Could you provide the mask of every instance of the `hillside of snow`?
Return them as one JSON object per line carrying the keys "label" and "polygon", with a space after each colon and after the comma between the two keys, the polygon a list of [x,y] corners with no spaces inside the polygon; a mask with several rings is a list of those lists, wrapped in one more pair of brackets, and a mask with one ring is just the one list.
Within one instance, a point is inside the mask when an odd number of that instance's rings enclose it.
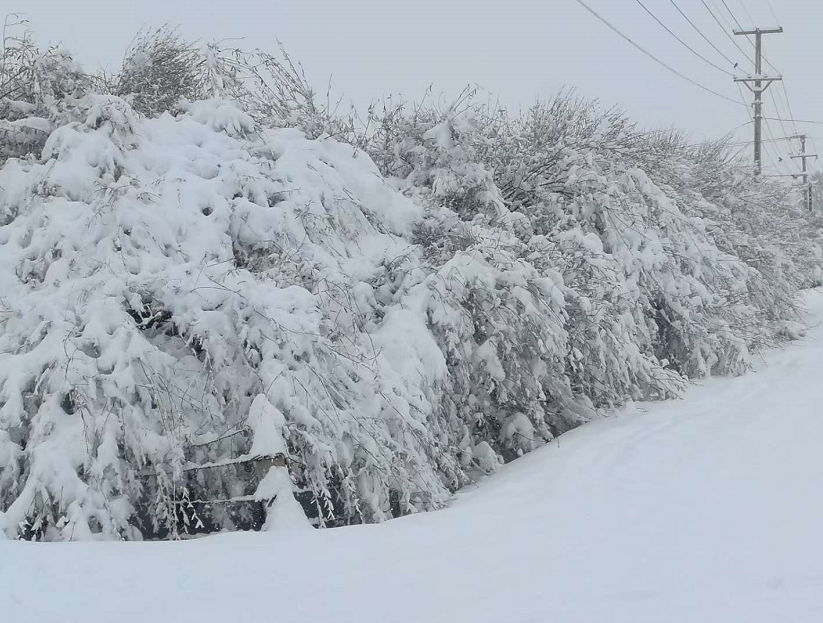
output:
{"label": "hillside of snow", "polygon": [[807,295],[813,329],[798,343],[768,355],[754,373],[738,378],[714,379],[688,391],[683,400],[629,408],[561,436],[555,442],[507,466],[486,481],[466,489],[449,509],[374,525],[315,531],[232,534],[179,543],[102,543],[41,545],[15,542],[0,542],[0,603],[8,620],[43,623],[175,620],[209,622],[277,620],[286,623],[510,621],[557,621],[629,623],[719,621],[730,623],[813,622],[823,617],[823,547],[819,534],[823,519],[823,457],[819,450],[823,424],[818,405],[823,401],[823,290]]}
{"label": "hillside of snow", "polygon": [[149,40],[114,79],[86,74],[63,50],[20,53],[8,76],[12,97],[0,103],[0,538],[55,541],[173,539],[214,532],[370,523],[444,507],[454,492],[557,439],[560,434],[635,401],[676,398],[696,379],[746,373],[762,352],[798,336],[797,292],[821,282],[821,224],[783,186],[751,178],[720,143],[691,146],[679,134],[642,131],[620,114],[563,94],[518,115],[459,102],[447,108],[389,106],[362,129],[321,109],[291,63],[261,54],[252,60],[184,47],[173,38]]}

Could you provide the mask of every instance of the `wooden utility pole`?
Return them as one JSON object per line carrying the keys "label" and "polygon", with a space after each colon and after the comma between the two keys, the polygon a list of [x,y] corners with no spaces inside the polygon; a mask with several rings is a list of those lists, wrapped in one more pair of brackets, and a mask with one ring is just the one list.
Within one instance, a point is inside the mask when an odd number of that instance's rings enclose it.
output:
{"label": "wooden utility pole", "polygon": [[807,136],[804,134],[799,134],[790,138],[796,138],[800,140],[801,144],[801,153],[796,155],[791,155],[791,158],[796,159],[794,158],[802,159],[802,174],[806,199],[807,207],[810,212],[812,209],[812,187],[808,177],[806,159],[812,157],[817,157],[817,154],[806,154],[806,142]]}
{"label": "wooden utility pole", "polygon": [[[774,80],[782,80],[782,76],[770,76],[762,74],[762,34],[783,33],[782,27],[764,29],[756,28],[752,30],[733,30],[734,35],[755,35],[755,74],[745,77],[735,77],[733,81],[744,83],[754,94],[754,155],[755,175],[760,175],[762,170],[761,151],[762,94]],[[755,83],[753,87],[748,83]]]}

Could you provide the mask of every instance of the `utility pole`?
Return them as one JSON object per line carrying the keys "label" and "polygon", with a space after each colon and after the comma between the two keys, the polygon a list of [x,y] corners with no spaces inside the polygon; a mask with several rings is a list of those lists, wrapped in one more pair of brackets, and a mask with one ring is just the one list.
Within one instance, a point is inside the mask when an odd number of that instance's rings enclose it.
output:
{"label": "utility pole", "polygon": [[[754,155],[755,175],[759,176],[762,170],[761,151],[762,94],[772,82],[782,80],[782,76],[770,76],[762,74],[761,62],[762,58],[762,34],[783,33],[782,27],[764,29],[756,28],[752,30],[733,30],[734,35],[741,35],[746,36],[755,35],[755,74],[745,77],[735,77],[734,82],[741,82],[754,93]],[[753,81],[754,87],[750,86]]]}
{"label": "utility pole", "polygon": [[812,209],[812,187],[808,177],[806,159],[812,157],[817,157],[817,154],[806,154],[806,142],[807,136],[804,134],[799,134],[790,138],[796,138],[800,140],[801,144],[801,154],[795,155],[790,155],[793,159],[797,158],[802,159],[802,174],[806,198],[807,207],[810,212]]}

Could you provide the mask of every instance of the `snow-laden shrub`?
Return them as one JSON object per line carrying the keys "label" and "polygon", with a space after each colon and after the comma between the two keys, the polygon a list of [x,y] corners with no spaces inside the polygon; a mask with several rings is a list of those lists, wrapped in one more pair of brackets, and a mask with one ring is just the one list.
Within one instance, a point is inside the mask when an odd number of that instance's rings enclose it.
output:
{"label": "snow-laden shrub", "polygon": [[353,118],[335,114],[338,106],[329,101],[322,103],[308,81],[301,65],[294,61],[281,44],[277,53],[226,47],[220,43],[203,44],[185,40],[176,29],[165,26],[158,29],[140,32],[127,51],[121,68],[114,74],[95,77],[99,89],[127,100],[138,113],[147,116],[157,116],[165,112],[173,111],[189,102],[216,97],[233,100],[262,127],[297,127],[312,139],[323,136],[345,137],[353,136]]}
{"label": "snow-laden shrub", "polygon": [[[52,538],[135,537],[139,530],[152,534],[175,510],[159,512],[170,496],[213,499],[250,495],[244,483],[218,469],[188,473],[192,466],[225,459],[230,447],[218,438],[251,426],[253,399],[262,394],[284,424],[260,423],[268,435],[280,434],[296,462],[295,477],[310,493],[322,520],[372,520],[441,504],[447,491],[430,463],[441,453],[432,446],[430,418],[446,368],[422,321],[413,315],[373,328],[357,306],[378,267],[414,250],[399,234],[409,231],[419,209],[383,184],[367,157],[352,158],[351,148],[333,143],[311,143],[292,130],[258,135],[244,113],[220,101],[195,103],[181,116],[139,122],[124,101],[97,96],[87,98],[88,119],[53,131],[40,162],[11,161],[0,172],[5,223],[0,234],[3,304],[0,337],[1,503],[10,529]],[[412,374],[415,358],[392,362],[395,342],[417,326],[417,379]],[[233,527],[232,519],[206,508],[199,513],[216,527]],[[249,453],[249,441],[236,440],[238,456]]]}
{"label": "snow-laden shrub", "polygon": [[[528,247],[512,235],[489,226],[489,217],[479,216],[470,223],[460,222],[455,213],[440,209],[429,212],[416,236],[429,260],[440,266],[418,283],[407,278],[400,304],[425,312],[430,329],[446,358],[449,376],[448,393],[441,399],[441,419],[461,438],[459,458],[467,470],[477,455],[490,449],[507,460],[531,450],[592,414],[587,397],[574,393],[564,372],[567,338],[563,324],[566,317],[565,288],[560,275],[553,270],[539,271],[528,260]],[[453,252],[444,254],[440,244],[446,233],[464,240]],[[492,468],[482,460],[475,466],[485,470]]]}
{"label": "snow-laden shrub", "polygon": [[[820,250],[817,234],[806,235],[808,221],[794,205],[786,206],[793,218],[773,222],[779,214],[778,186],[754,181],[731,162],[723,146],[687,147],[677,133],[642,134],[617,110],[602,111],[594,104],[563,94],[513,117],[502,110],[464,104],[461,110],[395,106],[386,108],[368,148],[386,175],[400,176],[399,188],[434,205],[458,197],[471,199],[458,205],[462,218],[470,220],[493,203],[501,237],[515,231],[524,240],[535,235],[543,239],[543,252],[570,288],[569,369],[574,385],[598,404],[618,403],[628,397],[667,396],[678,390],[676,376],[697,377],[712,373],[740,373],[746,369],[750,350],[780,335],[781,323],[794,314],[793,294],[800,286],[814,282]],[[789,260],[787,252],[801,237],[807,237],[802,260]]]}
{"label": "snow-laden shrub", "polygon": [[263,127],[297,127],[310,138],[331,137],[340,139],[353,137],[354,128],[352,116],[336,115],[341,101],[332,102],[330,92],[326,92],[326,103],[322,102],[310,84],[301,65],[293,60],[281,43],[277,54],[258,50],[250,52],[240,49],[222,49],[218,46],[210,46],[207,50],[205,59],[213,85],[213,94],[218,93],[235,101]]}
{"label": "snow-laden shrub", "polygon": [[[43,136],[0,166],[0,530],[5,536],[42,539],[173,538],[181,533],[290,525],[368,522],[441,506],[456,488],[625,400],[672,397],[693,377],[744,371],[751,350],[785,336],[796,290],[819,279],[819,225],[772,185],[754,181],[729,161],[722,145],[693,148],[675,134],[642,134],[618,111],[602,112],[593,104],[564,95],[517,116],[471,103],[471,93],[449,108],[389,106],[363,130],[318,104],[299,67],[287,57],[197,48],[161,33],[136,44],[155,60],[132,54],[119,80],[87,79],[64,53],[31,56],[38,71],[1,110],[4,123],[40,118]],[[129,82],[158,88],[123,88],[145,99],[97,93]]]}
{"label": "snow-laden shrub", "polygon": [[771,343],[772,335],[783,333],[783,322],[794,315],[797,289],[819,284],[823,250],[819,212],[808,213],[800,195],[785,185],[765,178],[756,179],[736,164],[725,140],[690,146],[681,133],[669,132],[651,138],[638,153],[642,165],[666,192],[677,197],[679,206],[690,217],[700,219],[714,244],[725,253],[740,259],[747,267],[745,274],[747,288],[726,295],[730,303],[751,305],[755,312],[755,318],[741,317],[734,325],[735,332],[757,346]]}
{"label": "snow-laden shrub", "polygon": [[139,32],[126,53],[122,66],[117,74],[106,78],[109,82],[108,88],[110,92],[130,102],[133,109],[143,115],[156,116],[172,109],[183,99],[191,101],[201,99],[207,94],[208,78],[202,53],[199,46],[183,39],[175,29],[165,26],[159,29]]}
{"label": "snow-laden shrub", "polygon": [[[503,199],[491,173],[478,157],[478,148],[482,148],[485,138],[478,126],[479,120],[461,110],[459,100],[443,112],[431,107],[416,106],[407,115],[403,103],[386,106],[380,119],[373,118],[376,127],[367,144],[370,154],[386,176],[397,180],[401,189],[412,197],[422,191],[420,200],[448,208],[468,220],[481,211],[493,218],[505,215]],[[464,97],[470,96],[472,92],[465,92]]]}
{"label": "snow-laden shrub", "polygon": [[7,16],[4,26],[4,36],[0,58],[0,163],[9,157],[25,157],[39,152],[52,129],[75,119],[75,102],[88,91],[90,79],[73,60],[69,52],[59,47],[53,47],[43,51],[34,44],[24,22],[13,20],[14,16]]}

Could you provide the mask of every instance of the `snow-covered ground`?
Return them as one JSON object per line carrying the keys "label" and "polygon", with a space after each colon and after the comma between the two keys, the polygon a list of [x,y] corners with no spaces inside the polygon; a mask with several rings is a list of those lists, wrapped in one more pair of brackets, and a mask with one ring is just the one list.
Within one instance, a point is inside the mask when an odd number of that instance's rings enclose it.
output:
{"label": "snow-covered ground", "polygon": [[[330,530],[226,535],[179,543],[85,543],[43,544],[0,542],[0,620],[18,623],[241,622],[314,623],[373,622],[646,622],[823,622],[823,327],[814,327],[803,340],[769,356],[759,370],[741,378],[712,380],[690,391],[684,401],[647,405],[584,426],[505,468],[480,486],[464,492],[450,509],[381,524]],[[808,294],[812,323],[823,321],[823,291]]]}

